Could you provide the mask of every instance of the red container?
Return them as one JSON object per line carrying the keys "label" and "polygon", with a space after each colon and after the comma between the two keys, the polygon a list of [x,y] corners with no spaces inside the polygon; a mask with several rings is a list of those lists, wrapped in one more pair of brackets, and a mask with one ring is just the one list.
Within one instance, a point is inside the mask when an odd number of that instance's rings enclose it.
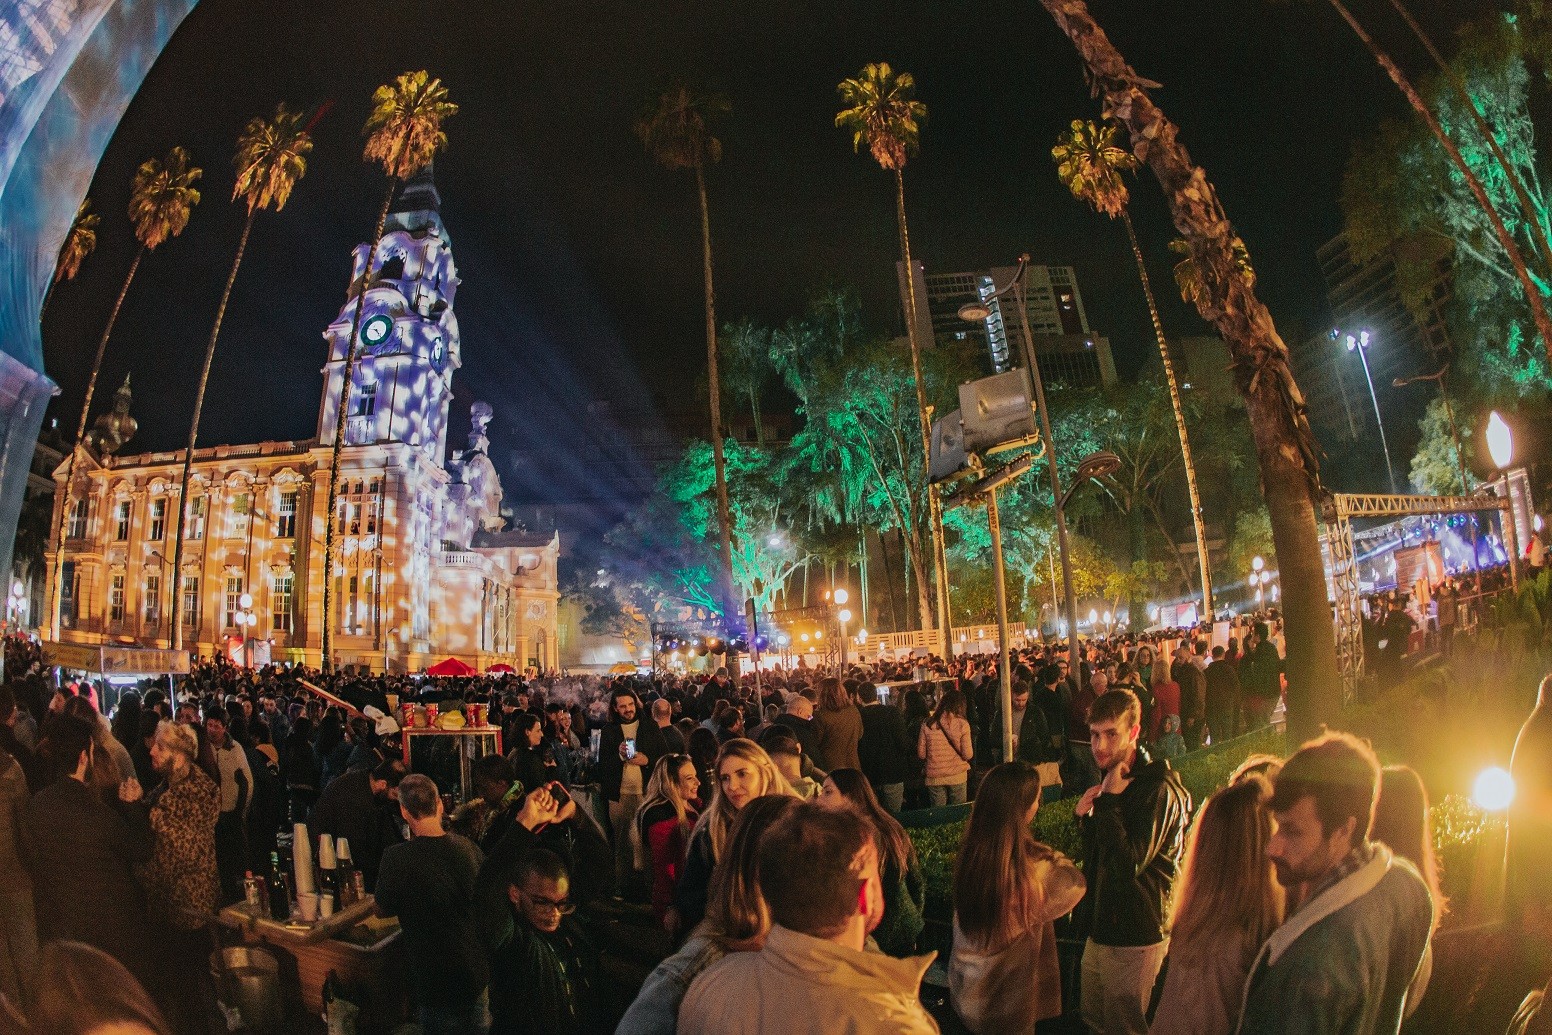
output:
{"label": "red container", "polygon": [[435,703],[427,703],[426,708],[427,728],[432,729],[436,728],[439,709]]}

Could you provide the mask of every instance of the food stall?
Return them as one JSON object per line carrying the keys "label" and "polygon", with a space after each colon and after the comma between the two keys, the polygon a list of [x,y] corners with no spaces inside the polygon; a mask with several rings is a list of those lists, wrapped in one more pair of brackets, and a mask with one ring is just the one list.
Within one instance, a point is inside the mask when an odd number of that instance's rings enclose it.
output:
{"label": "food stall", "polygon": [[436,705],[417,706],[405,704],[399,718],[402,734],[402,757],[408,771],[429,774],[444,794],[452,793],[451,783],[456,779],[459,798],[468,799],[472,785],[472,770],[475,760],[489,754],[503,754],[501,727],[487,722],[483,704],[464,705],[469,715],[455,710],[440,713]]}
{"label": "food stall", "polygon": [[110,714],[117,701],[119,687],[132,685],[144,679],[168,677],[169,699],[176,705],[176,696],[173,677],[190,673],[190,657],[188,652],[117,644],[79,644],[45,640],[42,645],[44,668],[77,672],[101,679],[108,690],[108,697],[99,703],[99,710],[105,715]]}

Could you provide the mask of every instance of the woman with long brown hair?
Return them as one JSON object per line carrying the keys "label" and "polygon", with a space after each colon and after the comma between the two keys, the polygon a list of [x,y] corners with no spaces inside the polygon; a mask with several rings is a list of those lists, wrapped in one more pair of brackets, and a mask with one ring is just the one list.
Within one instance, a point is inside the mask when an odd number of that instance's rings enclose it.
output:
{"label": "woman with long brown hair", "polygon": [[771,923],[758,883],[758,851],[761,835],[801,800],[789,794],[774,794],[753,799],[740,812],[711,881],[705,917],[678,952],[664,960],[651,972],[616,1031],[617,1035],[672,1035],[676,1031],[678,1010],[688,988],[696,976],[730,952],[760,950]]}
{"label": "woman with long brown hair", "polygon": [[837,678],[827,677],[820,680],[818,691],[818,705],[812,725],[815,736],[814,764],[825,772],[838,768],[862,768],[857,749],[863,730],[861,713],[844,684]]}
{"label": "woman with long brown hair", "polygon": [[1434,848],[1429,800],[1426,789],[1419,775],[1407,765],[1396,765],[1382,768],[1380,789],[1369,839],[1384,843],[1398,857],[1413,863],[1428,886],[1433,907],[1433,917],[1430,940],[1408,993],[1404,1015],[1411,1016],[1427,989],[1433,965],[1432,938],[1448,908],[1448,902],[1442,890],[1440,868]]}
{"label": "woman with long brown hair", "polygon": [[980,785],[955,870],[953,950],[949,968],[950,994],[955,1011],[970,1031],[978,1033],[1032,1032],[1037,1022],[1062,1014],[1061,987],[1053,920],[1071,911],[1082,898],[1086,885],[1080,870],[1068,858],[1036,840],[1029,828],[1039,807],[1041,784],[1035,766],[1015,760],[992,768]]}
{"label": "woman with long brown hair", "polygon": [[1187,1035],[1227,1035],[1236,1029],[1245,984],[1259,948],[1283,921],[1284,895],[1265,850],[1274,828],[1268,804],[1272,787],[1262,775],[1248,775],[1213,794],[1202,807],[1191,833],[1174,893],[1166,977],[1151,1032]]}
{"label": "woman with long brown hair", "polygon": [[647,784],[644,797],[635,817],[636,832],[649,859],[652,876],[651,903],[655,918],[671,933],[677,933],[678,917],[672,908],[674,890],[683,869],[691,831],[698,817],[700,780],[694,761],[686,754],[670,753],[660,758]]}
{"label": "woman with long brown hair", "polygon": [[849,803],[873,824],[880,862],[879,867],[884,907],[882,920],[872,934],[880,949],[888,955],[903,957],[913,954],[917,938],[924,927],[925,885],[920,863],[913,844],[901,824],[883,808],[865,775],[857,769],[838,769],[828,773],[819,796],[823,802]]}
{"label": "woman with long brown hair", "polygon": [[714,769],[716,780],[710,804],[699,816],[691,833],[684,871],[675,889],[674,904],[682,929],[692,929],[704,916],[712,873],[723,854],[740,811],[750,801],[769,794],[794,795],[792,790],[765,751],[751,740],[736,738],[721,746]]}

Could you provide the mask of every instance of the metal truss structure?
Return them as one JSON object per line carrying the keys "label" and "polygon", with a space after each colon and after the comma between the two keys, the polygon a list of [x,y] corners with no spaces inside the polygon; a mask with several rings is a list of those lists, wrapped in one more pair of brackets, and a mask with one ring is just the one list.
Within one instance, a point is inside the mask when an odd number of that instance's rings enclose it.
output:
{"label": "metal truss structure", "polygon": [[1356,518],[1385,518],[1509,510],[1509,499],[1490,496],[1430,496],[1362,493],[1356,494],[1327,494],[1321,505],[1335,607],[1336,645],[1345,701],[1350,701],[1365,674],[1365,665],[1359,572],[1354,553],[1351,521]]}

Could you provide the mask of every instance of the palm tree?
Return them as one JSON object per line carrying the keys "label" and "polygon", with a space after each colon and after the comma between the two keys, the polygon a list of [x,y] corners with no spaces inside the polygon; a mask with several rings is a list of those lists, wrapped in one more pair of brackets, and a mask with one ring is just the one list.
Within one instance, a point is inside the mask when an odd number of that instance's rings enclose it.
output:
{"label": "palm tree", "polygon": [[302,125],[303,115],[279,104],[272,118],[255,117],[240,134],[234,160],[236,174],[232,200],[242,199],[246,206],[246,217],[233,262],[220,298],[204,356],[180,479],[173,566],[173,649],[182,649],[183,621],[178,605],[190,473],[213,355],[232,290],[257,213],[265,209],[281,210],[306,169],[306,157],[313,147],[309,133]]}
{"label": "palm tree", "polygon": [[65,519],[68,512],[70,484],[87,426],[89,413],[105,351],[128,291],[146,254],[183,231],[201,195],[194,185],[202,175],[202,170],[190,164],[185,148],[174,146],[164,159],[148,159],[140,165],[133,176],[128,214],[139,244],[98,344],[66,470],[65,489],[61,505],[54,579],[55,600],[50,612],[53,617],[56,639],[59,631],[59,591],[62,574]]}
{"label": "palm tree", "polygon": [[1137,158],[1116,143],[1120,127],[1109,121],[1102,127],[1091,121],[1074,120],[1052,150],[1059,178],[1074,196],[1112,219],[1120,217],[1127,233],[1152,321],[1171,402],[1182,457],[1195,534],[1204,607],[1202,614],[1212,616],[1213,608],[1208,555],[1202,508],[1181,397],[1169,348],[1143,256],[1128,209],[1129,192],[1121,173],[1137,169]]}
{"label": "palm tree", "polygon": [[1287,650],[1288,700],[1292,736],[1304,737],[1335,717],[1341,701],[1334,628],[1327,601],[1324,567],[1316,525],[1321,492],[1317,446],[1307,420],[1303,396],[1291,372],[1289,354],[1268,311],[1236,267],[1233,229],[1208,178],[1177,139],[1179,130],[1153,102],[1146,90],[1154,85],[1135,73],[1090,14],[1084,0],[1039,0],[1061,30],[1071,39],[1104,106],[1127,129],[1135,156],[1153,171],[1168,201],[1175,228],[1189,244],[1204,292],[1197,311],[1214,326],[1230,350],[1237,387],[1246,401],[1282,579]]}
{"label": "palm tree", "polygon": [[[835,118],[835,125],[852,133],[854,150],[859,153],[864,145],[881,167],[895,176],[897,226],[907,287],[907,333],[910,348],[922,445],[922,477],[925,482],[929,463],[931,436],[918,330],[918,304],[904,200],[903,171],[910,156],[919,150],[920,128],[927,116],[927,106],[914,99],[914,78],[910,73],[894,71],[887,62],[866,64],[857,77],[844,79],[837,88],[844,106]],[[943,528],[937,495],[930,485],[923,485],[929,499],[929,517],[933,543],[938,626],[943,632],[946,653],[952,652]]]}
{"label": "palm tree", "polygon": [[363,159],[381,165],[389,181],[360,278],[356,284],[351,331],[345,357],[331,452],[326,511],[322,606],[321,666],[325,673],[332,670],[332,573],[336,522],[332,519],[337,503],[341,457],[353,373],[358,351],[365,296],[372,274],[372,264],[384,233],[391,204],[401,184],[426,167],[448,142],[442,124],[458,111],[439,79],[422,70],[398,75],[392,83],[378,87],[373,96],[373,109],[365,123]]}
{"label": "palm tree", "polygon": [[709,123],[731,110],[728,100],[721,95],[696,93],[680,83],[661,94],[655,107],[639,118],[633,129],[650,155],[668,170],[689,170],[694,173],[700,208],[705,322],[711,428],[719,525],[723,583],[729,593],[733,592],[732,527],[725,469],[724,438],[722,426],[709,213],[705,181],[705,168],[721,159],[722,143],[709,129]]}
{"label": "palm tree", "polygon": [[[1504,251],[1525,294],[1535,324],[1548,356],[1552,361],[1552,318],[1548,312],[1543,291],[1528,271],[1521,250],[1491,201],[1484,187],[1440,122],[1405,74],[1388,54],[1367,32],[1341,0],[1329,0],[1333,8],[1344,20],[1401,92],[1444,150],[1451,163],[1460,174],[1489,223],[1500,246]],[[1475,105],[1467,97],[1466,108],[1476,114]],[[1498,151],[1492,134],[1489,129],[1484,134]],[[1509,178],[1511,183],[1519,183],[1511,171]],[[1536,220],[1530,219],[1534,238]]]}
{"label": "palm tree", "polygon": [[78,208],[56,261],[56,268],[40,308],[40,323],[49,306],[55,287],[62,281],[73,280],[78,273],[84,260],[95,251],[97,240],[96,232],[101,217],[90,211],[91,199],[86,197]]}

